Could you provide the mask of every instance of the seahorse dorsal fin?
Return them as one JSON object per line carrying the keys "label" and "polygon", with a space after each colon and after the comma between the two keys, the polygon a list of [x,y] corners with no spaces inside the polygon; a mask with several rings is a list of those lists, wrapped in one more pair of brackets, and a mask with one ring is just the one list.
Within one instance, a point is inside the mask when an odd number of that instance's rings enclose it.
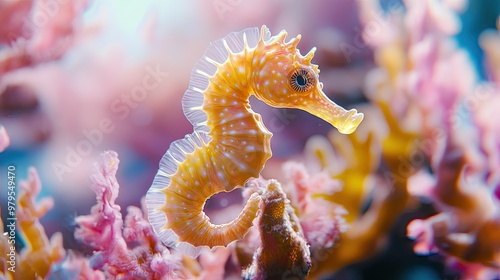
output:
{"label": "seahorse dorsal fin", "polygon": [[[155,231],[159,236],[163,243],[169,247],[176,247],[178,244],[178,236],[171,230],[164,230],[163,228],[167,221],[163,212],[157,210],[165,204],[166,197],[162,190],[170,184],[172,175],[176,173],[179,164],[185,160],[187,155],[193,152],[197,147],[201,147],[205,145],[209,142],[209,136],[204,132],[198,132],[196,131],[191,134],[186,135],[184,139],[180,139],[173,142],[160,161],[160,167],[157,174],[154,179],[153,183],[146,196],[146,200],[148,208],[149,220]],[[201,252],[201,248],[197,249],[192,246],[186,246],[185,251],[189,256],[196,257]]]}
{"label": "seahorse dorsal fin", "polygon": [[222,64],[228,59],[229,55],[228,49],[233,53],[238,53],[243,51],[246,46],[251,49],[257,46],[259,40],[268,41],[271,37],[270,30],[264,26],[261,28],[249,28],[242,31],[230,33],[229,35],[210,44],[201,59],[199,59],[192,70],[189,86],[182,99],[182,105],[184,114],[191,123],[196,131],[202,131],[207,133],[211,130],[206,125],[207,117],[206,113],[201,109],[204,101],[204,97],[203,93],[207,88],[209,84],[209,78],[216,73],[218,64]]}

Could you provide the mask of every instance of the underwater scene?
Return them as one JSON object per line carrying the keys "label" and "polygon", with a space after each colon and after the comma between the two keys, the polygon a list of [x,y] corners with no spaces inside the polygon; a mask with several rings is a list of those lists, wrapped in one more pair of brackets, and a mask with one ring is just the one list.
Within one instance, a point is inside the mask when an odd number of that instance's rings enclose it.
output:
{"label": "underwater scene", "polygon": [[99,1],[95,0],[0,0],[0,229],[0,279],[286,279],[383,280],[500,279],[500,0],[288,0]]}

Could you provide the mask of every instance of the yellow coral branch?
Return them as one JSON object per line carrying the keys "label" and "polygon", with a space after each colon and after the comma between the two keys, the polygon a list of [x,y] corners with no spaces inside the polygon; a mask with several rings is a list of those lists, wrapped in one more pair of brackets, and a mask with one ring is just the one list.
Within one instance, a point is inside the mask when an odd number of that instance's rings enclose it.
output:
{"label": "yellow coral branch", "polygon": [[65,251],[62,244],[62,235],[59,233],[54,234],[49,241],[44,229],[39,220],[42,217],[53,207],[53,201],[49,198],[36,203],[36,196],[40,193],[41,187],[40,181],[37,172],[34,168],[29,168],[29,180],[20,183],[21,191],[19,198],[17,210],[17,215],[19,226],[19,232],[25,244],[25,246],[19,255],[19,270],[16,270],[16,279],[31,279],[39,277],[42,278],[48,273],[52,264],[64,259]]}
{"label": "yellow coral branch", "polygon": [[[353,222],[349,230],[342,234],[338,243],[338,247],[333,248],[328,251],[324,260],[319,262],[317,266],[311,272],[311,276],[315,278],[325,273],[329,273],[354,262],[370,257],[378,251],[384,243],[387,233],[401,213],[407,206],[409,195],[407,188],[407,180],[418,168],[411,165],[407,172],[401,172],[401,165],[407,161],[415,147],[416,134],[403,129],[395,118],[386,103],[379,103],[381,109],[389,128],[389,133],[382,142],[382,157],[387,169],[382,174],[382,180],[377,187],[377,191],[374,195],[373,200],[368,211]],[[371,137],[363,144],[355,138],[350,139],[352,144],[361,147],[358,162],[363,163],[363,156],[367,162],[371,154],[368,148]],[[357,171],[361,174],[369,175],[368,171],[373,170],[361,164],[353,166],[352,172]],[[350,178],[352,174],[343,178],[350,184],[355,183]],[[359,188],[360,186],[353,186],[346,183],[345,188]],[[338,201],[343,205],[349,205],[349,201]],[[340,195],[336,192],[335,196]]]}

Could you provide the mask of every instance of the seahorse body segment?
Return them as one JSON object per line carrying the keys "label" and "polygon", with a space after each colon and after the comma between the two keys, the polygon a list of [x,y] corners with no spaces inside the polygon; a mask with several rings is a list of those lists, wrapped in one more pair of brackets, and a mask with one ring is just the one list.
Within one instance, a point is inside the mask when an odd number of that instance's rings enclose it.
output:
{"label": "seahorse body segment", "polygon": [[364,117],[354,109],[347,111],[329,100],[322,91],[322,84],[318,80],[319,67],[310,63],[314,53],[314,49],[303,57],[296,48],[301,35],[285,43],[287,33],[283,31],[272,38],[269,31],[264,25],[260,30],[253,28],[230,34],[224,38],[212,43],[193,69],[189,86],[183,98],[182,104],[185,115],[194,127],[194,132],[183,139],[173,142],[161,160],[159,170],[147,195],[149,219],[156,232],[167,246],[180,248],[185,254],[196,257],[203,247],[227,246],[231,242],[242,238],[250,227],[259,209],[260,196],[253,194],[237,218],[227,224],[213,225],[203,211],[203,206],[208,198],[219,192],[228,192],[243,185],[250,178],[258,177],[267,160],[271,157],[270,140],[272,135],[265,127],[259,114],[252,111],[249,104],[249,98],[252,94],[271,106],[285,108],[300,108],[327,121],[344,133],[352,133]]}

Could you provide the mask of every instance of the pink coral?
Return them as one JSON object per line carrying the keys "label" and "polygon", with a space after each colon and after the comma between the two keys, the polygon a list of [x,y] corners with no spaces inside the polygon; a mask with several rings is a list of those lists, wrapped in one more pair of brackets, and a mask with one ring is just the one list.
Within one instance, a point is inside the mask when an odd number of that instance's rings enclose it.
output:
{"label": "pink coral", "polygon": [[77,217],[76,221],[80,226],[75,232],[76,238],[96,250],[91,259],[91,264],[94,269],[100,269],[104,271],[106,276],[121,279],[133,279],[137,278],[158,279],[162,277],[178,277],[182,267],[180,256],[170,254],[169,250],[158,240],[151,227],[145,219],[141,210],[135,207],[129,207],[124,229],[122,233],[123,221],[119,206],[115,204],[119,187],[115,177],[119,162],[116,152],[108,151],[101,155],[99,160],[94,166],[94,173],[91,179],[92,183],[91,188],[96,194],[97,204],[92,207],[90,215]]}
{"label": "pink coral", "polygon": [[302,212],[314,201],[312,201],[314,194],[332,195],[342,190],[342,183],[338,180],[333,180],[327,172],[320,172],[310,175],[308,171],[303,163],[289,161],[283,165],[283,172],[285,173],[290,184],[286,189],[290,192],[290,199],[292,199],[294,205],[298,207]]}
{"label": "pink coral", "polygon": [[200,275],[197,279],[202,280],[208,280],[225,279],[224,277],[226,273],[226,264],[232,253],[231,248],[218,248],[213,251],[209,251],[202,253],[199,260],[201,268],[203,269]]}
{"label": "pink coral", "polygon": [[478,127],[479,141],[479,146],[482,152],[483,158],[483,170],[486,171],[484,175],[488,184],[493,188],[498,198],[500,199],[500,123],[498,119],[492,117],[496,112],[500,103],[500,85],[488,84],[477,89],[476,94],[476,104],[472,116],[473,120]]}
{"label": "pink coral", "polygon": [[[415,129],[421,130],[422,135],[429,138],[444,127],[462,128],[464,124],[463,117],[458,114],[458,106],[462,99],[472,92],[477,78],[470,59],[466,51],[459,48],[450,36],[454,35],[461,29],[456,13],[446,5],[450,4],[443,1],[424,0],[426,1],[406,1],[407,7],[407,13],[405,17],[405,46],[406,59],[403,64],[403,68],[397,80],[396,90],[407,95],[404,101],[408,107],[406,111],[418,110],[421,121],[414,125]],[[431,148],[425,151],[430,158],[437,152],[438,141],[432,141]],[[456,80],[449,79],[450,75],[461,78]],[[395,112],[399,106],[395,104],[391,104]]]}
{"label": "pink coral", "polygon": [[298,216],[306,238],[311,247],[315,248],[319,247],[330,248],[341,233],[347,229],[347,224],[343,217],[347,212],[342,206],[331,201],[325,200],[325,196],[331,196],[342,189],[340,182],[331,178],[325,171],[310,175],[302,163],[294,162],[288,162],[283,165],[284,173],[289,177],[289,183],[284,186],[292,205],[297,208]]}
{"label": "pink coral", "polygon": [[454,4],[449,1],[421,0],[405,0],[404,2],[408,12],[405,18],[406,29],[415,31],[410,34],[411,38],[411,41],[416,42],[420,41],[430,34],[453,35],[460,31],[461,25],[458,16],[452,8],[460,8],[461,5]]}
{"label": "pink coral", "polygon": [[[492,269],[500,267],[500,243],[498,239],[500,232],[500,206],[499,201],[492,197],[490,192],[486,186],[472,183],[474,180],[464,180],[464,168],[467,163],[466,150],[461,142],[455,139],[453,135],[449,135],[446,146],[439,163],[435,168],[437,178],[430,197],[441,212],[429,218],[422,220],[413,220],[408,226],[408,236],[416,240],[414,250],[420,254],[427,254],[433,252],[438,252],[447,256],[450,261],[458,258],[458,262],[463,264],[462,269],[465,274],[474,272],[474,274],[489,273]],[[472,177],[469,173],[468,177]]]}
{"label": "pink coral", "polygon": [[331,248],[344,231],[345,231],[349,228],[343,216],[347,213],[344,208],[334,203],[322,199],[318,199],[309,205],[306,212],[303,213],[300,217],[302,227],[306,238],[311,247],[315,249],[322,248]]}
{"label": "pink coral", "polygon": [[440,224],[436,220],[447,218],[446,216],[436,216],[431,220],[425,220],[417,219],[410,222],[407,227],[407,233],[408,237],[416,241],[414,247],[415,253],[424,255],[438,252],[438,249],[434,243],[434,236],[435,228],[439,228],[435,225]]}
{"label": "pink coral", "polygon": [[90,267],[89,261],[90,260],[82,256],[78,255],[71,251],[69,251],[65,259],[58,263],[52,265],[51,269],[47,277],[48,280],[55,279],[76,279],[101,280],[105,279],[103,271],[95,270]]}
{"label": "pink coral", "polygon": [[0,59],[0,74],[33,64],[60,58],[72,44],[74,31],[77,27],[78,17],[83,12],[87,5],[87,0],[69,1],[49,1],[37,0],[35,1],[8,1],[0,3],[2,19],[6,22],[0,29],[0,44],[6,44],[10,47],[2,49]]}

